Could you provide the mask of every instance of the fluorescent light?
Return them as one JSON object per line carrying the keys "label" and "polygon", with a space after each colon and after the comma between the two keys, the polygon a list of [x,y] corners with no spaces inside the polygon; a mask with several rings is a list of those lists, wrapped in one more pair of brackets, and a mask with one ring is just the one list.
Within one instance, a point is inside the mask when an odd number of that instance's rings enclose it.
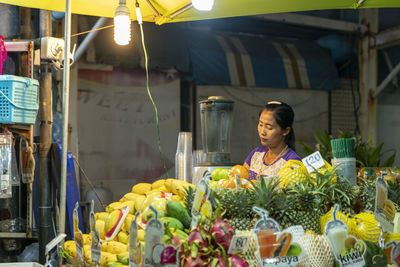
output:
{"label": "fluorescent light", "polygon": [[214,2],[214,0],[192,0],[192,4],[195,9],[202,11],[209,11],[213,8]]}
{"label": "fluorescent light", "polygon": [[120,0],[120,4],[117,8],[115,13],[114,22],[114,39],[117,44],[122,45],[128,45],[131,39],[131,23],[129,15],[129,10],[126,5],[125,0]]}

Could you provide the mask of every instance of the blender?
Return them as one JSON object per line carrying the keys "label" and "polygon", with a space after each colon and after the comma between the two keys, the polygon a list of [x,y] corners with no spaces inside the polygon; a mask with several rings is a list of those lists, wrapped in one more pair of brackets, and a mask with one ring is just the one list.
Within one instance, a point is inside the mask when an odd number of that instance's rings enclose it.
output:
{"label": "blender", "polygon": [[205,155],[205,160],[199,163],[195,161],[193,168],[193,183],[196,184],[204,176],[207,171],[211,172],[217,168],[230,168],[234,165],[231,163],[230,146],[230,137],[232,125],[233,111],[234,102],[221,96],[209,96],[207,99],[200,101],[200,110],[201,132],[203,148]]}

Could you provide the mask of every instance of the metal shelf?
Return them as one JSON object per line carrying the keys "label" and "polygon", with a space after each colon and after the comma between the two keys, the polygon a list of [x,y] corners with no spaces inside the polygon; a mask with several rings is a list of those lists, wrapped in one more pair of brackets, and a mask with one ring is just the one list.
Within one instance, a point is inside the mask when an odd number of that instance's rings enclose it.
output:
{"label": "metal shelf", "polygon": [[[27,69],[27,73],[23,74],[29,77],[29,78],[33,78],[33,74],[34,56],[35,55],[34,48],[35,45],[34,40],[21,40],[23,41],[9,42],[5,42],[5,47],[8,52],[12,52],[27,53],[26,61]],[[14,232],[0,232],[0,239],[5,238],[38,238],[38,233],[32,231],[33,223],[32,193],[32,182],[27,185],[27,201],[26,228],[26,232],[21,233],[21,232],[16,233]],[[33,149],[33,125],[19,124],[4,124],[0,123],[0,129],[3,128],[3,129],[7,127],[11,132],[17,133],[23,136],[28,139],[30,147]]]}
{"label": "metal shelf", "polygon": [[35,232],[34,232],[30,235],[24,232],[25,233],[9,232],[0,232],[0,238],[20,238],[24,239],[29,238],[34,239],[38,238],[38,234]]}

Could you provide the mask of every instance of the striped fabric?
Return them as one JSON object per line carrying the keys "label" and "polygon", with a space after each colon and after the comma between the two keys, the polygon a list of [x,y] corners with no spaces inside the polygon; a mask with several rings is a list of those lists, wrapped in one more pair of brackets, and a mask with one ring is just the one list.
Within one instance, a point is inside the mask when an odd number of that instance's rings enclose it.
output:
{"label": "striped fabric", "polygon": [[301,41],[289,41],[273,40],[261,37],[241,35],[232,36],[215,34],[202,32],[202,34],[190,34],[187,43],[191,60],[191,69],[194,80],[200,85],[226,85],[252,87],[289,88],[330,90],[340,86],[337,70],[328,51],[311,42]]}

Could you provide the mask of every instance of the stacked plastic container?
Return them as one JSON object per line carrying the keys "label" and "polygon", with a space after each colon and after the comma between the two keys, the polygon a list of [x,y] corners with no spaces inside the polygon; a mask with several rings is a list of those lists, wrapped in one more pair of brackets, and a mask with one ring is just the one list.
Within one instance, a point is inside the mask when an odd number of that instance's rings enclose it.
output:
{"label": "stacked plastic container", "polygon": [[354,152],[354,145],[355,143],[353,138],[342,138],[338,139],[331,139],[332,155],[333,157],[331,162],[333,169],[334,167],[339,177],[338,180],[344,181],[348,180],[352,185],[356,185],[356,160]]}
{"label": "stacked plastic container", "polygon": [[38,81],[33,79],[11,75],[0,75],[0,123],[13,124],[35,124],[36,116],[39,105],[39,98],[38,89],[39,85]]}

